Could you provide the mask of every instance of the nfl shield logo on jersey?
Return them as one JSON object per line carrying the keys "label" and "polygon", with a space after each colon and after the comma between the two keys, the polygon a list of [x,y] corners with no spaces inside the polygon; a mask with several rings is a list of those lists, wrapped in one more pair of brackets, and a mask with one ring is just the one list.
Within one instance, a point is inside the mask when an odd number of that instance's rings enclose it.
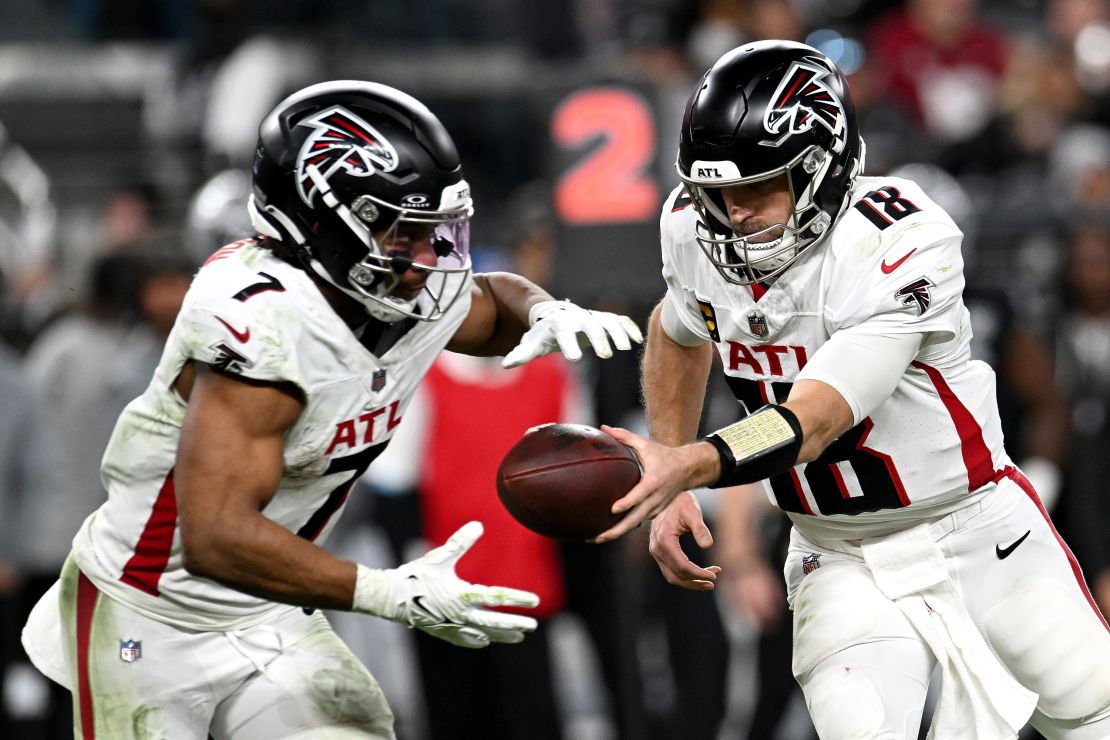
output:
{"label": "nfl shield logo on jersey", "polygon": [[120,640],[120,660],[126,663],[135,663],[142,659],[142,642],[133,640]]}
{"label": "nfl shield logo on jersey", "polygon": [[767,325],[766,318],[760,312],[755,312],[747,316],[750,333],[754,336],[761,338],[767,337],[769,332]]}
{"label": "nfl shield logo on jersey", "polygon": [[376,392],[380,391],[385,387],[387,371],[384,369],[380,369],[373,372],[371,385],[372,391]]}
{"label": "nfl shield logo on jersey", "polygon": [[802,568],[804,574],[808,574],[820,567],[819,559],[821,554],[811,554],[802,558]]}

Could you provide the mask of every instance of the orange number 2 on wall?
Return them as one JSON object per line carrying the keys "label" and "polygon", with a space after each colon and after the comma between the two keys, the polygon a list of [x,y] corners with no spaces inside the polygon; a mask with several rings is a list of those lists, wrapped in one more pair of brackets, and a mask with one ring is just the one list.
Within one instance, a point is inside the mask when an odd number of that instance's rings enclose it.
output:
{"label": "orange number 2 on wall", "polygon": [[601,136],[604,142],[562,174],[554,196],[557,212],[564,222],[578,224],[641,221],[655,217],[659,204],[659,189],[647,171],[651,164],[655,145],[655,130],[650,108],[645,99],[625,88],[593,88],[575,92],[562,101],[555,110],[552,121],[552,135],[555,142],[566,150],[582,150]]}

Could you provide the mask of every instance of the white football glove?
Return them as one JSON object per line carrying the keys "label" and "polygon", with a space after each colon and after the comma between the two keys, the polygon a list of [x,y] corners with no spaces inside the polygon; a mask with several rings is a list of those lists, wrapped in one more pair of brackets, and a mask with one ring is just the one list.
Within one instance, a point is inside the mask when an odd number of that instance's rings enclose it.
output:
{"label": "white football glove", "polygon": [[620,350],[630,350],[632,341],[640,343],[643,339],[640,329],[629,317],[608,312],[588,310],[568,301],[543,301],[532,306],[529,312],[529,329],[522,337],[518,345],[503,358],[502,368],[516,367],[559,349],[568,360],[577,361],[582,357],[582,347],[591,345],[598,357],[607,358],[613,356],[610,341]]}
{"label": "white football glove", "polygon": [[462,647],[475,648],[486,647],[490,642],[515,643],[522,641],[525,633],[537,629],[535,618],[487,610],[484,606],[536,607],[539,602],[538,596],[530,592],[510,588],[472,584],[457,578],[454,566],[484,532],[481,522],[471,521],[454,533],[445,544],[396,569],[376,570],[359,564],[352,610],[400,622]]}

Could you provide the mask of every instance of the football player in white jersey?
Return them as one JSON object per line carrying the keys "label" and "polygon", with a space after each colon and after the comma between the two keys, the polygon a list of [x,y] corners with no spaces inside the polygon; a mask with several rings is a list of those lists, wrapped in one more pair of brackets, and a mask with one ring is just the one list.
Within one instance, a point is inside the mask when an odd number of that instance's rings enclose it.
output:
{"label": "football player in white jersey", "polygon": [[[713,542],[690,488],[762,482],[769,500],[787,512],[794,525],[785,576],[794,617],[793,669],[821,738],[917,738],[930,674],[940,665],[943,686],[930,731],[935,738],[1012,738],[1028,720],[1048,738],[1110,738],[1110,635],[1069,549],[1057,535],[1035,492],[1003,449],[992,370],[969,357],[970,324],[962,300],[961,233],[949,217],[911,180],[863,176],[864,149],[845,78],[826,55],[803,44],[770,41],[748,44],[724,55],[698,83],[684,113],[677,167],[682,182],[664,206],[660,224],[666,294],[651,316],[642,380],[651,441],[617,428],[608,431],[637,450],[645,469],[641,482],[613,507],[626,516],[598,540],[612,540],[652,516],[651,551],[669,582],[692,589],[712,589],[721,569],[695,565],[679,548],[679,536],[689,531],[703,549]],[[695,441],[713,347],[720,355],[727,381],[748,414],[743,420]]]}
{"label": "football player in white jersey", "polygon": [[38,604],[23,633],[24,645],[38,668],[73,692],[77,738],[393,738],[393,718],[377,684],[332,631],[318,609],[351,610],[399,621],[466,648],[517,642],[537,625],[531,617],[486,607],[534,607],[538,599],[527,591],[466,583],[455,576],[455,564],[482,533],[480,522],[470,522],[432,552],[392,570],[377,570],[336,558],[320,547],[342,512],[353,483],[388,443],[425,372],[443,348],[481,355],[503,355],[509,367],[559,349],[572,360],[581,357],[579,337],[602,357],[642,339],[632,320],[559,302],[521,277],[507,274],[471,275],[468,242],[472,202],[454,145],[444,127],[424,105],[398,90],[369,82],[339,81],[310,86],[286,99],[261,123],[249,210],[259,236],[217,250],[195,277],[149,388],[123,412],[104,456],[101,474],[110,498],[81,526],[58,584]]}

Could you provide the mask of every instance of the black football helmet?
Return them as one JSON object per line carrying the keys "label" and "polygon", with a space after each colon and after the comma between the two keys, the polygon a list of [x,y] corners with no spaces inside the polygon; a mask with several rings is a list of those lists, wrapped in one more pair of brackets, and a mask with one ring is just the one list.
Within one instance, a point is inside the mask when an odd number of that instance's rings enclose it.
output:
{"label": "black football helmet", "polygon": [[[474,209],[454,143],[440,121],[418,100],[389,86],[363,81],[335,81],[312,85],[286,98],[261,122],[253,169],[253,191],[248,205],[253,225],[259,232],[290,245],[300,265],[363,304],[371,317],[390,322],[408,318],[430,321],[440,318],[467,287],[470,268],[469,221]],[[405,240],[414,234],[431,239],[437,261],[434,267],[415,263]],[[411,269],[428,272],[425,284],[416,298],[393,295],[403,274]]]}
{"label": "black football helmet", "polygon": [[[726,281],[747,285],[780,275],[808,247],[820,241],[847,204],[849,190],[863,167],[864,149],[847,83],[842,73],[826,55],[807,45],[786,41],[760,41],[739,47],[722,56],[698,83],[685,109],[676,168],[698,208],[697,242]],[[732,226],[719,188],[768,180],[785,174],[793,205],[788,223],[773,225],[754,234],[738,234]],[[762,243],[752,240],[780,229],[782,236]]]}

